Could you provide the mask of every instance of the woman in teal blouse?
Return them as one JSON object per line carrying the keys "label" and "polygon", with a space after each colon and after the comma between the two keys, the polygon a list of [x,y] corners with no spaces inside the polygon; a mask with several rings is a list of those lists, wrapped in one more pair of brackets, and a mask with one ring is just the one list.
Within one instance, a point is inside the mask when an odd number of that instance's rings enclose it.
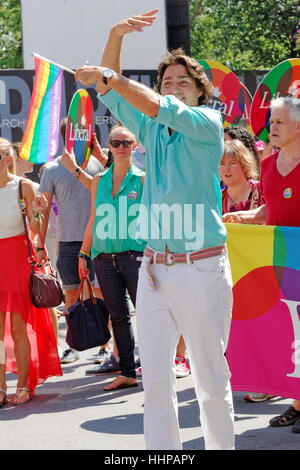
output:
{"label": "woman in teal blouse", "polygon": [[108,391],[128,387],[137,386],[134,359],[134,339],[130,316],[130,311],[126,294],[126,289],[132,301],[135,306],[138,277],[138,272],[141,262],[145,245],[145,241],[136,239],[136,228],[143,188],[143,172],[132,164],[132,153],[136,145],[136,138],[128,129],[119,126],[112,129],[109,139],[109,148],[113,155],[114,162],[106,171],[94,177],[91,190],[92,204],[90,219],[85,234],[79,258],[79,274],[82,279],[87,273],[86,257],[91,253],[99,283],[110,314],[115,340],[119,353],[121,374],[110,384],[103,389]]}

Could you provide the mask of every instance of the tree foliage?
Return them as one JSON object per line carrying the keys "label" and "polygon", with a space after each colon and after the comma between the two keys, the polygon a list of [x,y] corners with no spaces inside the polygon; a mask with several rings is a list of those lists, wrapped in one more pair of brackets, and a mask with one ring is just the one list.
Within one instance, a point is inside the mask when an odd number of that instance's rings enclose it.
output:
{"label": "tree foliage", "polygon": [[19,0],[1,0],[0,7],[0,69],[15,68],[21,68],[23,63],[22,58],[22,44],[21,21],[21,6]]}
{"label": "tree foliage", "polygon": [[[234,71],[260,69],[270,69],[280,62],[291,57],[291,50],[292,36],[300,17],[300,0],[190,0],[191,54],[195,59],[213,59],[227,65]],[[1,0],[0,5],[0,68],[21,68],[23,64],[22,57],[21,7],[20,0]]]}
{"label": "tree foliage", "polygon": [[299,0],[190,0],[191,53],[194,58],[215,60],[227,65],[235,71],[259,69],[270,69],[280,62],[291,57],[292,36],[300,16],[300,7]]}

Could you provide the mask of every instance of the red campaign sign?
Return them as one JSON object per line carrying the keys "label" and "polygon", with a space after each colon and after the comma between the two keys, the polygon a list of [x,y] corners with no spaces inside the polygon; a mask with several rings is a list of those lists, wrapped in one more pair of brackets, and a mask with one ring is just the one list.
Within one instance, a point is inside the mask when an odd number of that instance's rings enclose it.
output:
{"label": "red campaign sign", "polygon": [[207,76],[212,83],[213,89],[213,98],[208,104],[208,106],[221,112],[223,119],[223,125],[224,127],[236,125],[246,127],[250,133],[254,133],[252,131],[250,119],[250,109],[252,97],[248,90],[240,81],[236,74],[227,67],[218,62],[210,60],[200,60],[199,62],[202,66]]}

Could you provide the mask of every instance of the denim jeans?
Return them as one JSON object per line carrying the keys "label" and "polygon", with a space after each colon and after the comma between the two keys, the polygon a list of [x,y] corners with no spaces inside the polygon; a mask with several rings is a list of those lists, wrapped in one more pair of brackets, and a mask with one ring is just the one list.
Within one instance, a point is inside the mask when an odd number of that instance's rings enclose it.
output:
{"label": "denim jeans", "polygon": [[[59,272],[60,276],[62,280],[62,287],[66,290],[75,289],[79,288],[80,284],[80,279],[78,273],[78,254],[81,248],[82,241],[75,241],[71,242],[60,242],[59,246],[57,264],[57,268]],[[94,267],[92,261],[88,260],[89,277],[93,285],[94,277]]]}
{"label": "denim jeans", "polygon": [[121,374],[126,377],[136,377],[134,359],[134,349],[135,341],[130,316],[130,310],[126,290],[127,290],[134,306],[136,302],[136,296],[139,268],[141,264],[143,253],[134,251],[127,251],[122,253],[100,254],[94,260],[95,270],[105,302],[110,314],[114,336],[119,353]]}

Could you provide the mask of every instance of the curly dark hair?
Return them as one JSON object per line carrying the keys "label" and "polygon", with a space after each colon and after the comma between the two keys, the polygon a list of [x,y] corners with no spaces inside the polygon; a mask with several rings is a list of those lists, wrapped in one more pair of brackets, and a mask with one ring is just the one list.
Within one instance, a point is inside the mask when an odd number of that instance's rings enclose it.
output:
{"label": "curly dark hair", "polygon": [[207,104],[212,96],[212,86],[210,82],[198,61],[186,55],[182,48],[178,48],[167,53],[161,62],[158,67],[158,71],[157,82],[154,88],[159,94],[161,90],[161,85],[163,76],[167,68],[171,65],[182,65],[186,68],[188,75],[193,78],[195,82],[198,89],[202,91],[202,95],[199,97],[198,104],[199,105]]}
{"label": "curly dark hair", "polygon": [[232,139],[237,139],[239,140],[251,151],[255,158],[258,172],[260,173],[260,161],[258,153],[256,149],[256,143],[254,138],[246,128],[239,126],[232,126],[224,128],[224,133],[228,134]]}

